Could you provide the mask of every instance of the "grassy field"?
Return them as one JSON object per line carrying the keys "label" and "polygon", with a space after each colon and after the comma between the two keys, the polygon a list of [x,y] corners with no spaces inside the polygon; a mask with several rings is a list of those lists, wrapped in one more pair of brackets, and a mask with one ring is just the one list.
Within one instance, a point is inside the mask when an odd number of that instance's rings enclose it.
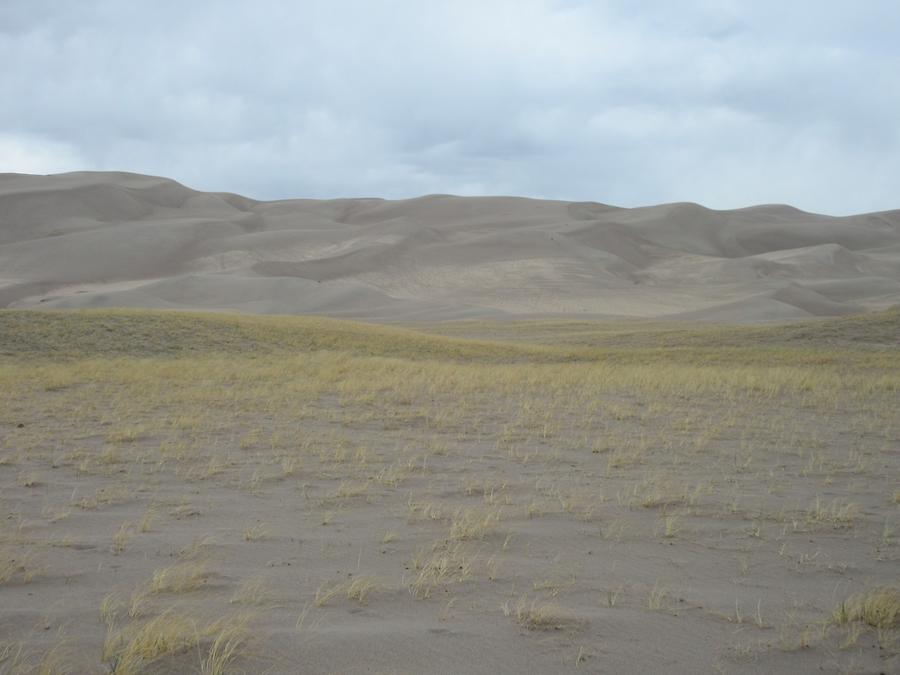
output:
{"label": "grassy field", "polygon": [[330,319],[106,310],[69,312],[0,311],[0,673],[447,672],[891,672],[900,664],[900,310],[799,324],[743,327],[626,322],[470,322],[391,328]]}

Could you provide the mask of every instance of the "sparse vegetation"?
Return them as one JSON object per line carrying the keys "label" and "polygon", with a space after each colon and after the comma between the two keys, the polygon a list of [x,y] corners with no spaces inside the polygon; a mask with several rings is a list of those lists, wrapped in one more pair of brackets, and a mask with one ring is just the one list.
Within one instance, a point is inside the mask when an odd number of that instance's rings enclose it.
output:
{"label": "sparse vegetation", "polygon": [[878,587],[866,593],[855,596],[841,603],[833,612],[832,618],[835,623],[842,625],[854,622],[861,622],[875,628],[884,630],[900,628],[900,587]]}
{"label": "sparse vegetation", "polygon": [[228,666],[243,654],[252,637],[250,627],[251,619],[250,615],[236,615],[217,620],[206,627],[204,634],[209,643],[207,651],[201,660],[200,671],[201,675],[225,675],[228,671]]}
{"label": "sparse vegetation", "polygon": [[14,581],[19,581],[27,583],[33,580],[35,573],[34,561],[31,553],[18,550],[8,547],[0,547],[0,584],[5,584]]}
{"label": "sparse vegetation", "polygon": [[503,607],[504,615],[513,616],[519,625],[529,630],[558,630],[578,624],[576,620],[571,614],[557,605],[522,596],[513,609],[507,602]]}
{"label": "sparse vegetation", "polygon": [[422,599],[430,597],[435,590],[441,587],[452,583],[464,581],[470,578],[473,573],[474,556],[467,551],[461,543],[450,544],[438,541],[428,552],[421,551],[413,558],[412,565],[415,577],[409,585],[410,591],[415,598]]}
{"label": "sparse vegetation", "polygon": [[197,590],[205,584],[208,577],[207,564],[203,561],[189,561],[156,570],[149,584],[149,592],[154,593],[161,593],[165,592],[178,593]]}
{"label": "sparse vegetation", "polygon": [[457,511],[452,517],[450,529],[450,539],[463,541],[484,539],[486,535],[501,518],[502,508],[493,509],[467,509]]}
{"label": "sparse vegetation", "polygon": [[130,675],[138,673],[148,665],[164,656],[186,651],[198,643],[201,637],[195,621],[170,609],[157,616],[137,626],[130,624],[120,630],[111,626],[104,646],[102,660],[109,665],[110,671],[116,675]]}
{"label": "sparse vegetation", "polygon": [[260,605],[268,603],[271,599],[271,595],[267,590],[267,579],[263,576],[257,576],[246,580],[238,587],[230,598],[230,602],[248,605]]}
{"label": "sparse vegetation", "polygon": [[[511,620],[499,622],[517,639],[557,644],[570,666],[592,667],[620,647],[612,620],[689,623],[691,634],[716,636],[733,629],[736,644],[724,652],[742,660],[798,652],[848,671],[854,658],[873,671],[894,668],[897,637],[896,520],[900,391],[900,355],[891,341],[900,331],[898,311],[792,326],[708,327],[636,322],[465,322],[412,329],[318,319],[130,311],[0,312],[0,579],[10,607],[32,605],[43,613],[37,627],[12,625],[0,648],[0,672],[33,672],[43,660],[75,673],[105,668],[121,674],[179,669],[186,672],[266,671],[264,655],[278,652],[302,660],[301,647],[320,627],[411,612],[447,624],[495,620],[498,605]],[[73,650],[60,617],[77,616],[67,602],[93,594],[101,619],[78,626],[78,640],[96,649]],[[29,596],[45,578],[62,590],[51,605],[45,588]],[[582,630],[574,647],[555,633]],[[254,620],[227,612],[253,608]],[[272,672],[298,670],[278,660]]]}
{"label": "sparse vegetation", "polygon": [[348,599],[353,600],[362,605],[366,604],[371,593],[378,589],[379,583],[376,577],[372,576],[361,576],[348,583],[346,587],[346,595]]}
{"label": "sparse vegetation", "polygon": [[250,542],[258,541],[268,535],[269,529],[267,523],[254,523],[246,527],[243,532],[243,537],[245,541]]}

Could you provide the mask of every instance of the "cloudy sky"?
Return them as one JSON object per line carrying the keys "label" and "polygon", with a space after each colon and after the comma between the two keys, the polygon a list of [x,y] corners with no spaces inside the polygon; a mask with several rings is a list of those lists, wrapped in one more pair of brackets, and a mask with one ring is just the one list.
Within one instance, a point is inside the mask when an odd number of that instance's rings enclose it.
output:
{"label": "cloudy sky", "polygon": [[501,194],[598,201],[625,206],[693,200],[719,209],[779,201],[830,214],[900,208],[900,4],[894,0],[683,0],[679,2],[644,0],[265,0],[245,1],[1,0],[0,13],[0,171],[43,173],[83,169],[132,171],[169,176],[198,189],[234,191],[258,198],[363,196],[404,197],[428,193]]}

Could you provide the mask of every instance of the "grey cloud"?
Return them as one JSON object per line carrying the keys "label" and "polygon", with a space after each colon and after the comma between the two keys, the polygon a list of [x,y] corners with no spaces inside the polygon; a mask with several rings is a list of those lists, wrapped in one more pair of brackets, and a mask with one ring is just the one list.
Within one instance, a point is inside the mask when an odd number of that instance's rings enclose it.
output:
{"label": "grey cloud", "polygon": [[900,175],[900,81],[900,9],[890,0],[867,2],[865,12],[841,2],[661,2],[520,0],[416,2],[409,0],[362,1],[150,2],[7,0],[0,11],[0,76],[0,170],[120,169],[167,175],[199,188],[242,192],[257,197],[376,195],[395,198],[430,192],[522,194],[633,205],[688,199],[720,208],[779,201],[822,212],[842,213],[900,207],[891,176]]}

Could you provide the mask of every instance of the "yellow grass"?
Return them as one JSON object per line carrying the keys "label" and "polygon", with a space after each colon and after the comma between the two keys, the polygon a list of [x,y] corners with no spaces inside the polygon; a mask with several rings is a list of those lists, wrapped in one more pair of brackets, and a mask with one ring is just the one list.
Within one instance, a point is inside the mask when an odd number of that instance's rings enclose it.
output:
{"label": "yellow grass", "polygon": [[893,629],[900,628],[900,587],[879,587],[871,590],[866,593],[852,597],[838,606],[833,613],[832,618],[835,623],[843,625],[853,622],[861,622],[878,629]]}
{"label": "yellow grass", "polygon": [[217,620],[205,628],[204,636],[211,641],[206,654],[201,661],[200,670],[201,675],[223,675],[228,672],[230,664],[242,654],[252,636],[250,628],[251,617],[247,615],[239,615]]}
{"label": "yellow grass", "polygon": [[156,570],[149,584],[149,592],[154,593],[161,593],[165,592],[178,593],[197,590],[205,584],[208,577],[207,564],[203,561],[189,561]]}
{"label": "yellow grass", "polygon": [[186,652],[202,644],[207,646],[200,660],[200,672],[204,675],[223,675],[231,663],[241,655],[241,651],[252,637],[248,626],[252,618],[248,615],[229,616],[211,622],[204,626],[191,617],[172,609],[168,609],[155,617],[139,624],[129,624],[120,629],[110,623],[102,658],[113,675],[133,675],[146,671],[148,667],[163,658]]}
{"label": "yellow grass", "polygon": [[578,623],[571,613],[555,604],[533,599],[529,600],[527,596],[521,596],[514,608],[507,603],[502,608],[506,616],[513,616],[519,625],[529,630],[559,630]]}
{"label": "yellow grass", "polygon": [[167,611],[137,627],[130,625],[120,631],[111,627],[103,653],[103,661],[109,664],[111,673],[115,675],[132,675],[139,672],[147,665],[164,656],[188,650],[199,642],[200,636],[196,623],[189,618],[171,610]]}
{"label": "yellow grass", "polygon": [[458,510],[452,517],[450,531],[450,538],[456,540],[482,540],[500,519],[502,512],[502,508],[491,508],[487,509],[472,508]]}
{"label": "yellow grass", "polygon": [[380,583],[376,577],[369,575],[356,578],[347,584],[346,589],[346,595],[349,600],[353,600],[362,605],[366,604],[371,593],[379,588]]}
{"label": "yellow grass", "polygon": [[436,544],[427,552],[423,551],[416,555],[412,562],[412,567],[415,573],[415,577],[409,585],[410,592],[415,598],[420,599],[428,598],[438,588],[452,583],[464,581],[472,576],[473,571],[474,555],[470,554],[459,542],[451,545],[441,542]]}

